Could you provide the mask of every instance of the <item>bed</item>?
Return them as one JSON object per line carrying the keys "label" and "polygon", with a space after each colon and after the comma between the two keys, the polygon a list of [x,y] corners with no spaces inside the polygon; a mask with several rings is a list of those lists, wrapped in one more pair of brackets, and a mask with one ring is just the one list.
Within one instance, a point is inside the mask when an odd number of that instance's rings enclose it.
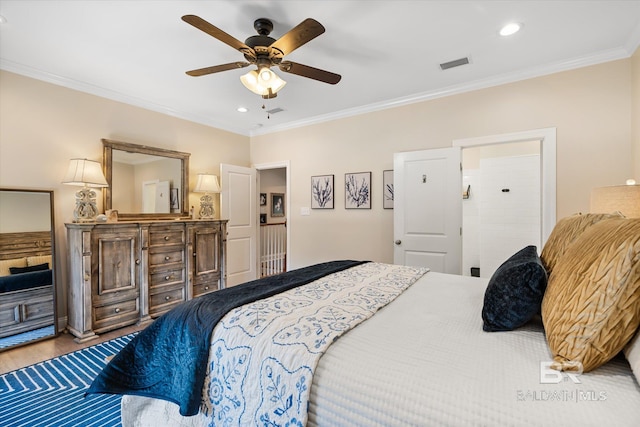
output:
{"label": "bed", "polygon": [[54,322],[52,262],[51,251],[51,232],[4,233],[0,234],[0,338],[17,334],[53,324]]}
{"label": "bed", "polygon": [[[136,361],[114,358],[115,368],[104,370],[91,387],[90,393],[122,393],[122,425],[406,426],[440,425],[444,426],[489,425],[637,426],[640,422],[640,344],[637,333],[640,322],[640,220],[589,214],[570,217],[558,223],[539,257],[535,247],[527,247],[513,255],[488,279],[442,274],[425,269],[376,263],[356,263],[277,293],[231,308],[208,333],[204,380],[192,384],[199,401],[196,415],[181,400],[126,386],[106,380],[116,370],[122,377],[141,373],[130,367],[144,365],[142,353]],[[173,364],[166,375],[182,375],[191,368]],[[149,373],[162,366],[152,364]]]}

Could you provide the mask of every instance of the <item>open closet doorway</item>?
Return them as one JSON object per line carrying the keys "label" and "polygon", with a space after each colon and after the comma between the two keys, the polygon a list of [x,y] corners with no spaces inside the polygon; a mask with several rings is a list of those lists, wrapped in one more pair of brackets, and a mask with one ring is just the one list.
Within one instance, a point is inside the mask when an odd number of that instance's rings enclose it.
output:
{"label": "open closet doorway", "polygon": [[288,270],[290,243],[290,227],[288,219],[290,214],[290,197],[289,161],[255,165],[258,177],[259,200],[258,207],[259,228],[257,249],[258,269],[258,277],[265,277],[284,272]]}
{"label": "open closet doorway", "polygon": [[535,245],[540,252],[555,223],[555,128],[544,129],[454,141],[454,146],[462,147],[463,199],[463,227],[462,274],[489,278],[500,264],[516,252],[528,245]]}

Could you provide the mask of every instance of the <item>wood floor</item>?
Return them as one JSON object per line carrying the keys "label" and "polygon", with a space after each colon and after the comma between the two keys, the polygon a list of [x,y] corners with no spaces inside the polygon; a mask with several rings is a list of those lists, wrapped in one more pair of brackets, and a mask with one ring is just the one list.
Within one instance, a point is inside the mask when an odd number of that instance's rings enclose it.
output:
{"label": "wood floor", "polygon": [[2,374],[49,359],[91,346],[124,335],[143,329],[148,325],[140,326],[136,325],[119,329],[101,335],[96,339],[91,340],[83,344],[79,344],[73,341],[74,336],[67,333],[60,333],[58,337],[41,341],[11,349],[0,351],[0,374]]}

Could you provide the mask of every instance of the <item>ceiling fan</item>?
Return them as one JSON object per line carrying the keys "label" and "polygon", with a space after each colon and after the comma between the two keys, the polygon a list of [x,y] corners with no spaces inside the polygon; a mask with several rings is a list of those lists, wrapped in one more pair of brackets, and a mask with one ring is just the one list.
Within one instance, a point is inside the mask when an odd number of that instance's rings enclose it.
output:
{"label": "ceiling fan", "polygon": [[275,74],[270,68],[277,65],[281,71],[331,84],[336,84],[342,79],[340,75],[324,70],[290,61],[283,61],[283,57],[320,35],[326,30],[318,21],[308,18],[276,40],[269,35],[273,29],[273,22],[266,18],[259,18],[254,21],[254,27],[258,34],[247,38],[244,43],[221,30],[205,20],[195,15],[184,15],[182,20],[237,50],[243,54],[246,61],[229,63],[192,70],[185,73],[191,76],[200,76],[245,67],[254,64],[258,68],[242,76],[241,81],[250,90],[266,99],[276,97],[278,92],[286,83]]}

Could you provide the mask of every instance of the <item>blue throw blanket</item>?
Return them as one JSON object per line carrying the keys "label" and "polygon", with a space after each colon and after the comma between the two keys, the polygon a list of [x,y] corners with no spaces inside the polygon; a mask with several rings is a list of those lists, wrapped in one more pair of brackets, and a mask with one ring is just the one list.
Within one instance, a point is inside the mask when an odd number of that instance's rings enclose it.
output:
{"label": "blue throw blanket", "polygon": [[179,404],[181,416],[190,416],[198,413],[201,400],[212,331],[218,322],[226,313],[235,308],[311,282],[329,274],[347,269],[365,262],[361,261],[342,260],[318,264],[250,282],[202,296],[181,304],[155,321],[134,338],[125,348],[121,350],[94,380],[87,393],[105,393],[139,395],[167,400]]}

